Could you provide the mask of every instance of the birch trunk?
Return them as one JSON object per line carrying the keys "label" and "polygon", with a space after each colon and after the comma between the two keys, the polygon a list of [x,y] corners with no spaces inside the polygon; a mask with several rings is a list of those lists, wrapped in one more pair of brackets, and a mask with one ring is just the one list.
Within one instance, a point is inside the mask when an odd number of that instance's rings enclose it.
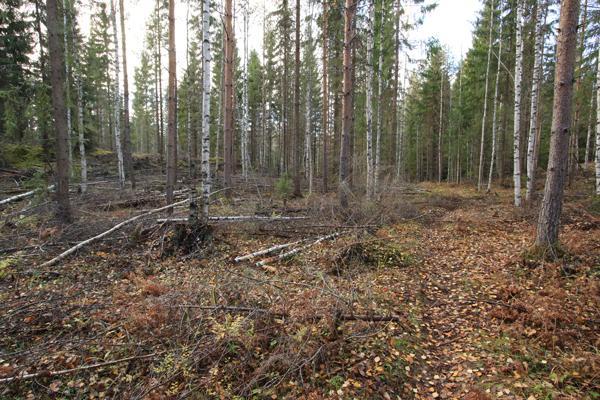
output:
{"label": "birch trunk", "polygon": [[294,84],[295,88],[294,93],[294,131],[293,144],[294,188],[293,193],[295,197],[301,197],[300,162],[302,145],[301,143],[302,139],[300,125],[300,65],[301,61],[300,56],[300,0],[296,0],[295,33],[295,80]]}
{"label": "birch trunk", "polygon": [[373,199],[374,191],[374,173],[373,150],[372,123],[372,99],[373,63],[373,35],[375,15],[374,8],[374,0],[368,0],[369,13],[369,19],[367,37],[367,50],[366,105],[366,137],[367,147],[366,151],[367,161],[366,193],[369,200]]}
{"label": "birch trunk", "polygon": [[584,158],[584,166],[587,171],[589,161],[589,156],[591,145],[591,140],[593,128],[594,101],[595,97],[594,91],[592,91],[590,102],[588,122],[588,126],[586,138],[586,144]]}
{"label": "birch trunk", "polygon": [[231,177],[233,169],[233,56],[233,40],[232,17],[232,0],[225,0],[225,25],[224,34],[225,38],[224,65],[224,91],[225,95],[224,126],[224,183],[225,187],[230,187],[232,182]]}
{"label": "birch trunk", "polygon": [[176,76],[176,60],[175,37],[175,0],[169,0],[168,5],[168,40],[169,44],[168,51],[168,127],[167,160],[166,193],[166,198],[167,204],[172,204],[174,199],[173,195],[174,187],[176,182],[177,146],[176,123],[177,125],[176,106],[177,85]]}
{"label": "birch trunk", "polygon": [[81,80],[81,76],[79,74],[76,79],[77,95],[78,117],[78,139],[79,143],[80,163],[80,169],[81,167],[80,176],[80,185],[81,193],[85,193],[87,190],[87,163],[85,147],[84,127],[83,104],[83,93]]}
{"label": "birch trunk", "polygon": [[209,211],[209,198],[211,186],[210,163],[210,102],[211,80],[211,65],[210,42],[210,4],[211,0],[204,0],[203,15],[202,23],[203,35],[202,49],[203,57],[203,76],[202,109],[203,115],[202,138],[202,154],[201,167],[202,189],[202,215],[205,221],[208,217]]}
{"label": "birch trunk", "polygon": [[500,20],[499,41],[497,59],[497,65],[494,94],[494,102],[492,116],[492,145],[490,161],[490,166],[487,185],[487,192],[491,191],[494,166],[496,154],[498,125],[497,116],[499,97],[499,89],[500,73],[502,62],[502,48],[503,40],[502,36],[504,23],[502,19],[502,8],[503,4],[502,0],[500,2]]}
{"label": "birch trunk", "polygon": [[558,241],[558,235],[565,183],[567,177],[568,161],[569,132],[571,128],[571,119],[574,73],[575,55],[577,40],[578,0],[562,0],[561,5],[557,44],[557,53],[554,89],[553,112],[552,126],[549,161],[543,200],[540,211],[535,245],[552,250]]}
{"label": "birch trunk", "polygon": [[353,105],[353,94],[354,90],[353,86],[352,73],[354,67],[352,61],[352,48],[354,37],[354,20],[356,13],[356,4],[355,0],[345,0],[344,23],[343,75],[342,132],[340,151],[339,195],[340,205],[344,209],[348,207],[348,193],[350,190],[349,182],[350,154],[350,134],[352,130],[353,114],[352,103]]}
{"label": "birch trunk", "polygon": [[534,65],[532,81],[531,104],[529,131],[527,154],[527,178],[526,201],[530,203],[534,191],[535,177],[535,153],[537,128],[538,108],[538,100],[540,88],[541,73],[543,58],[543,42],[545,19],[545,2],[541,1],[537,5],[535,35],[535,44]]}
{"label": "birch trunk", "polygon": [[323,19],[322,42],[322,92],[323,96],[322,111],[322,136],[323,152],[322,156],[323,180],[323,191],[325,194],[328,190],[328,113],[329,109],[328,88],[328,0],[323,0]]}
{"label": "birch trunk", "polygon": [[382,110],[383,80],[382,76],[383,64],[383,36],[384,14],[384,8],[381,7],[379,42],[379,55],[377,75],[378,87],[377,125],[376,141],[375,162],[373,186],[373,191],[375,195],[379,190],[379,185],[381,157],[381,141],[382,119]]}
{"label": "birch trunk", "polygon": [[514,144],[513,162],[514,204],[517,208],[521,206],[521,157],[520,153],[521,129],[521,108],[522,86],[523,52],[523,0],[517,0],[516,35],[516,49],[514,81]]}
{"label": "birch trunk", "polygon": [[56,184],[57,188],[56,195],[57,204],[56,215],[61,221],[68,222],[72,219],[69,197],[69,170],[67,129],[64,96],[64,87],[65,79],[63,73],[64,54],[61,50],[60,26],[59,22],[57,0],[46,0],[47,16],[48,41],[50,65],[50,75],[52,90],[52,103],[54,122],[54,127],[56,134],[56,153],[57,163]]}
{"label": "birch trunk", "polygon": [[488,48],[484,96],[484,106],[482,120],[482,124],[480,144],[480,150],[477,191],[480,191],[483,183],[484,155],[485,135],[487,111],[488,99],[489,77],[492,49],[494,21],[494,0],[491,0],[490,11],[490,20],[489,33]]}
{"label": "birch trunk", "polygon": [[125,178],[124,164],[121,137],[120,116],[121,112],[120,108],[121,104],[119,82],[120,68],[118,39],[117,34],[116,9],[114,0],[112,0],[111,3],[114,49],[114,64],[115,68],[114,91],[113,95],[114,97],[114,119],[113,123],[115,144],[117,154],[118,170],[118,175],[119,185],[122,190],[124,188]]}
{"label": "birch trunk", "polygon": [[120,14],[121,37],[122,43],[123,71],[123,94],[124,115],[123,146],[124,160],[125,174],[130,181],[133,189],[135,188],[135,180],[133,170],[133,164],[131,140],[130,112],[129,107],[129,95],[128,80],[127,59],[126,36],[125,23],[124,0],[119,0]]}

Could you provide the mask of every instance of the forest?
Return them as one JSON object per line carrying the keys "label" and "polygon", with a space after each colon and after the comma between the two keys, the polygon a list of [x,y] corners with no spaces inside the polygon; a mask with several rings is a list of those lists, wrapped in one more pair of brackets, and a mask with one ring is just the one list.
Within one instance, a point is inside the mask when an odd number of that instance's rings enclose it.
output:
{"label": "forest", "polygon": [[[0,399],[468,399],[598,399],[600,393],[600,2],[589,0],[0,0]],[[469,30],[469,42],[459,49],[452,37]]]}

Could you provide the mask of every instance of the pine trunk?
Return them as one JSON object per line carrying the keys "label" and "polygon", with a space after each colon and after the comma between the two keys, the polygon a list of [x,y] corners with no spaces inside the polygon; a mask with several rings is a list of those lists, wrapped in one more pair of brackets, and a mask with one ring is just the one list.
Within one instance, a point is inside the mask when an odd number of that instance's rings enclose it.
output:
{"label": "pine trunk", "polygon": [[72,125],[71,102],[70,77],[70,61],[68,37],[68,28],[69,24],[68,15],[67,15],[70,10],[68,0],[63,0],[63,31],[64,53],[65,83],[65,92],[66,112],[67,130],[68,150],[69,170],[69,174],[72,178],[74,173],[73,166],[73,153],[72,140],[73,132]]}
{"label": "pine trunk", "polygon": [[348,208],[349,177],[350,159],[350,134],[352,129],[353,115],[352,104],[353,90],[352,72],[353,68],[352,59],[352,42],[354,38],[354,20],[356,12],[356,5],[355,0],[345,0],[344,21],[344,39],[343,62],[343,95],[342,112],[343,116],[342,125],[342,134],[340,152],[340,165],[339,200],[342,208]]}
{"label": "pine trunk", "polygon": [[177,109],[176,96],[177,87],[176,76],[176,60],[175,37],[175,10],[174,8],[175,0],[169,0],[168,7],[168,21],[169,25],[168,30],[168,41],[169,45],[168,50],[168,127],[167,160],[166,193],[166,198],[167,204],[172,204],[174,199],[173,195],[176,178],[177,150],[177,143],[176,128],[177,118],[176,113]]}
{"label": "pine trunk", "polygon": [[377,75],[378,86],[377,111],[377,122],[375,161],[373,189],[374,194],[378,193],[379,189],[380,168],[381,162],[381,143],[382,119],[383,85],[383,79],[382,75],[383,65],[383,36],[384,14],[384,8],[381,7],[379,42],[379,55]]}
{"label": "pine trunk", "polygon": [[561,5],[557,45],[557,53],[554,89],[553,113],[549,161],[543,200],[540,211],[537,229],[536,245],[545,248],[552,248],[557,244],[565,181],[567,176],[568,160],[569,132],[571,128],[571,119],[574,73],[575,55],[577,40],[578,0],[562,0]]}
{"label": "pine trunk", "polygon": [[367,37],[367,66],[366,89],[366,142],[367,147],[366,152],[366,160],[367,164],[366,173],[366,193],[369,200],[373,199],[374,193],[374,170],[373,149],[372,116],[372,99],[373,91],[372,87],[374,62],[373,49],[374,22],[375,18],[374,0],[368,0],[368,5],[369,9],[368,13],[369,17]]}
{"label": "pine trunk", "polygon": [[595,165],[596,187],[596,194],[600,196],[600,45],[598,51],[597,69],[596,86],[596,142]]}

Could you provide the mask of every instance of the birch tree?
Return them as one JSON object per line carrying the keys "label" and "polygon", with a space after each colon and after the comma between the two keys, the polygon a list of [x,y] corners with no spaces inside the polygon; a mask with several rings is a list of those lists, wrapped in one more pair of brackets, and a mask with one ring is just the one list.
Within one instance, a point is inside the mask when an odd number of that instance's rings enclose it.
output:
{"label": "birch tree", "polygon": [[56,155],[57,161],[56,184],[56,198],[57,204],[56,215],[61,221],[68,222],[72,220],[71,208],[69,198],[69,172],[68,145],[66,115],[64,96],[64,88],[65,81],[63,63],[64,65],[64,54],[61,48],[61,34],[58,13],[57,0],[46,0],[49,57],[50,59],[50,77],[52,89],[52,105],[54,121],[54,126],[56,134]]}
{"label": "birch tree", "polygon": [[232,0],[225,0],[225,10],[224,17],[225,21],[224,34],[225,38],[224,61],[224,92],[225,96],[224,103],[224,178],[224,183],[226,187],[230,187],[232,182],[231,177],[233,169],[233,85],[233,41],[232,14]]}
{"label": "birch tree", "polygon": [[542,69],[543,55],[544,27],[545,23],[545,1],[541,0],[537,5],[535,32],[535,41],[534,64],[532,82],[529,132],[527,154],[527,178],[526,201],[530,202],[534,191],[535,175],[535,156],[538,110],[538,100],[540,89]]}
{"label": "birch tree", "polygon": [[366,89],[366,143],[367,147],[366,152],[367,171],[366,184],[366,193],[368,199],[372,199],[374,195],[374,171],[373,148],[372,125],[372,99],[373,91],[372,87],[374,58],[373,53],[373,46],[374,24],[375,17],[374,0],[368,0],[368,5],[369,9],[368,14],[367,47],[367,66]]}
{"label": "birch tree", "polygon": [[556,246],[558,239],[558,233],[563,200],[565,181],[567,176],[568,160],[569,135],[571,127],[571,120],[574,74],[575,55],[577,40],[578,0],[563,0],[561,4],[559,25],[557,41],[557,54],[554,87],[553,114],[549,160],[544,195],[539,216],[536,238],[536,245],[544,249],[552,249]]}
{"label": "birch tree", "polygon": [[244,33],[243,38],[243,46],[244,50],[243,63],[243,76],[242,113],[241,151],[242,167],[242,174],[245,180],[247,179],[250,166],[249,149],[249,139],[248,106],[248,9],[249,5],[247,0],[244,0],[242,7],[243,9],[243,29]]}
{"label": "birch tree", "polygon": [[600,46],[598,46],[597,74],[596,79],[596,141],[595,164],[596,188],[596,195],[600,195]]}
{"label": "birch tree", "polygon": [[118,175],[119,187],[123,190],[125,182],[125,175],[121,136],[120,118],[121,110],[120,88],[119,81],[120,72],[119,49],[117,31],[116,9],[114,0],[111,0],[111,11],[113,30],[114,52],[114,62],[115,74],[113,95],[114,107],[114,118],[113,125],[116,153],[117,151]]}
{"label": "birch tree", "polygon": [[72,124],[71,101],[70,78],[71,69],[70,54],[70,50],[68,38],[68,28],[69,24],[68,13],[71,8],[69,5],[68,0],[63,0],[63,37],[64,57],[65,79],[65,91],[66,113],[68,147],[69,174],[72,178],[74,172],[73,167],[73,154],[72,139],[73,133]]}
{"label": "birch tree", "polygon": [[500,0],[500,24],[498,44],[497,63],[494,94],[494,102],[492,116],[492,141],[491,148],[490,165],[487,186],[487,192],[491,190],[494,166],[496,156],[497,138],[498,124],[497,117],[499,101],[499,88],[500,74],[502,62],[503,32],[504,23],[502,17],[503,2]]}
{"label": "birch tree", "polygon": [[513,162],[514,204],[517,208],[521,206],[521,173],[520,144],[521,138],[520,134],[521,130],[521,108],[522,86],[523,54],[523,16],[524,0],[517,0],[516,33],[516,49],[515,62],[514,85],[514,128],[513,132],[514,142]]}
{"label": "birch tree", "polygon": [[293,194],[297,197],[301,196],[300,173],[301,141],[300,118],[300,65],[301,61],[300,56],[300,4],[300,0],[296,0],[295,33],[295,57],[294,108],[294,133],[293,144],[294,188]]}
{"label": "birch tree", "polygon": [[[78,143],[80,159],[80,187],[81,193],[85,193],[87,190],[87,161],[85,147],[85,137],[84,133],[85,129],[84,120],[83,95],[82,81],[83,67],[81,59],[76,51],[74,55],[76,65],[78,66],[78,73],[75,81],[77,93],[78,124],[77,128],[78,130]],[[72,28],[73,37],[75,37],[75,26],[73,23]]]}
{"label": "birch tree", "polygon": [[203,75],[202,108],[203,115],[202,122],[202,153],[201,168],[202,190],[202,217],[207,221],[209,210],[209,196],[211,188],[210,159],[210,101],[211,79],[211,60],[210,37],[210,12],[211,0],[204,0],[202,24],[203,37],[202,46],[203,63],[202,66]]}
{"label": "birch tree", "polygon": [[494,0],[491,0],[490,8],[489,31],[488,48],[484,95],[483,106],[483,112],[481,125],[482,125],[481,131],[480,146],[478,178],[477,190],[480,191],[483,183],[484,161],[484,155],[485,135],[487,114],[488,98],[489,77],[491,61],[493,39],[494,17]]}
{"label": "birch tree", "polygon": [[124,106],[123,119],[124,124],[123,131],[123,148],[125,173],[131,183],[133,190],[135,187],[135,181],[133,169],[133,163],[131,143],[131,128],[130,121],[129,98],[128,73],[127,64],[127,57],[126,36],[125,21],[124,0],[119,0],[121,34],[123,65],[123,108]]}

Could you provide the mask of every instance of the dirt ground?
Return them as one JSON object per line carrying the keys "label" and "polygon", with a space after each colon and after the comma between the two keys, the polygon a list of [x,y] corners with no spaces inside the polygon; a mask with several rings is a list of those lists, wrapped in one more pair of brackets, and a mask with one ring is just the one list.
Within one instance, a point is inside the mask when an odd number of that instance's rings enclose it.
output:
{"label": "dirt ground", "polygon": [[[163,204],[161,177],[157,171],[141,179],[135,192],[120,193],[111,180],[98,173],[87,195],[73,194],[76,222],[59,226],[51,217],[51,203],[42,196],[0,209],[0,399],[284,399],[595,399],[600,397],[600,218],[584,188],[572,189],[567,197],[562,238],[564,254],[550,261],[528,253],[534,236],[536,214],[533,209],[515,210],[511,204],[511,190],[499,188],[488,194],[477,193],[472,187],[442,184],[392,185],[377,203],[368,204],[355,199],[350,213],[340,214],[334,196],[313,195],[283,203],[273,192],[273,179],[238,180],[233,197],[215,194],[211,207],[212,215],[304,216],[292,221],[213,222],[210,237],[190,238],[187,225],[157,222],[157,216],[138,221],[51,267],[40,269],[39,265],[73,244],[105,230],[124,219]],[[306,240],[301,246],[336,231],[341,235],[311,246],[289,258],[256,264],[268,255],[236,264],[234,257],[284,243]],[[2,175],[3,198],[7,197],[12,174]],[[185,207],[176,209],[175,215],[186,215]]]}

